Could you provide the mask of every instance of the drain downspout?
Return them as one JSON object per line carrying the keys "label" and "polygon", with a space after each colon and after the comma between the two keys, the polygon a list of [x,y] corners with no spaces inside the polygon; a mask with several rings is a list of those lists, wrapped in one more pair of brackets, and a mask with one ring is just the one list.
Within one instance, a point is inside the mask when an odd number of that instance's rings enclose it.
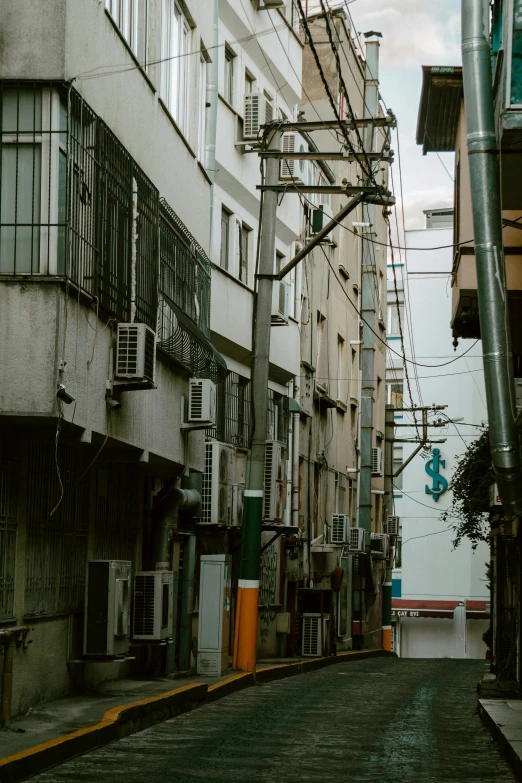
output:
{"label": "drain downspout", "polygon": [[516,414],[514,384],[502,233],[502,222],[500,196],[500,181],[494,118],[488,16],[489,0],[462,0],[462,47],[464,91],[477,276],[478,302],[483,351],[490,443],[493,467],[504,509],[509,513],[518,515],[522,514],[522,481],[519,436],[515,422]]}
{"label": "drain downspout", "polygon": [[196,512],[201,502],[201,497],[198,491],[191,489],[183,489],[175,487],[164,501],[166,510],[160,516],[155,528],[154,553],[155,570],[172,570],[172,549],[173,537],[176,530],[179,511]]}

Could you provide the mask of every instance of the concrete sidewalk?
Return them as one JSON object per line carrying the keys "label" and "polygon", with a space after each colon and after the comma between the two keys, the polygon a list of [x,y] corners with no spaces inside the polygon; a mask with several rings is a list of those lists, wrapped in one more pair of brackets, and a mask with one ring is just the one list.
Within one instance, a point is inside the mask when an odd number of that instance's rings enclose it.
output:
{"label": "concrete sidewalk", "polygon": [[498,699],[479,699],[479,713],[482,720],[490,731],[493,737],[499,744],[501,751],[511,766],[518,780],[522,781],[522,700],[506,700]]}
{"label": "concrete sidewalk", "polygon": [[27,778],[66,760],[138,731],[246,687],[312,671],[332,664],[365,658],[395,655],[381,650],[366,650],[344,653],[326,658],[258,662],[255,681],[252,674],[240,672],[217,678],[190,677],[176,680],[161,678],[151,680],[125,679],[103,684],[96,692],[76,695],[40,705],[34,708],[26,715],[15,719],[9,729],[0,732],[0,783],[13,783]]}

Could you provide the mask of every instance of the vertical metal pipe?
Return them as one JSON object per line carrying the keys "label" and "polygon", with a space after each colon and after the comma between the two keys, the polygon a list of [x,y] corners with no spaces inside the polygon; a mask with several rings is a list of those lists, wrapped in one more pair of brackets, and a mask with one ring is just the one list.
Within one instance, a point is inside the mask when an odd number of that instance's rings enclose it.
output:
{"label": "vertical metal pipe", "polygon": [[502,225],[499,170],[493,104],[490,52],[487,17],[488,0],[462,0],[462,47],[464,91],[477,277],[478,302],[483,348],[484,369],[492,460],[500,495],[505,510],[513,514],[522,514],[522,483],[519,436],[515,422],[516,413],[508,306],[502,236]]}
{"label": "vertical metal pipe", "polygon": [[[237,667],[255,674],[256,662],[258,605],[265,451],[267,423],[267,406],[273,279],[275,268],[275,244],[278,194],[273,191],[266,191],[263,200],[263,219],[260,230],[259,270],[253,329],[252,380],[253,436],[248,461],[247,480],[244,498],[244,518],[242,531],[241,552],[238,587],[241,594],[237,644]],[[276,185],[279,180],[279,160],[271,157],[266,163],[266,185]],[[268,150],[281,150],[282,128],[276,127],[268,132]]]}
{"label": "vertical metal pipe", "polygon": [[[383,517],[385,521],[393,512],[393,452],[394,430],[394,407],[386,404],[385,417],[385,442],[384,465],[384,504]],[[392,582],[393,548],[390,541],[388,558],[386,562],[385,576],[382,593],[382,625],[383,649],[392,651]]]}
{"label": "vertical metal pipe", "polygon": [[219,72],[218,65],[219,43],[219,0],[214,0],[214,6],[213,37],[211,79],[208,79],[210,69],[207,69],[206,107],[207,111],[205,118],[205,170],[211,181],[210,216],[210,223],[209,254],[212,255],[214,213],[215,177],[215,170],[218,103],[218,76]]}

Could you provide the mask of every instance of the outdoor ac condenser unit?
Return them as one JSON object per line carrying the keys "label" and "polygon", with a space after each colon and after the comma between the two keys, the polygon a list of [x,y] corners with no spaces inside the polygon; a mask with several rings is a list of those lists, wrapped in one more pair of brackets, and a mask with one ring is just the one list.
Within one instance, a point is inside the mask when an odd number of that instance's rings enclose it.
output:
{"label": "outdoor ac condenser unit", "polygon": [[383,473],[383,452],[381,447],[372,448],[371,460],[372,458],[371,467],[371,475],[374,477],[382,477]]}
{"label": "outdoor ac condenser unit", "polygon": [[262,125],[272,122],[273,118],[273,102],[269,101],[262,91],[261,93],[253,93],[245,95],[244,120],[244,139],[257,139]]}
{"label": "outdoor ac condenser unit", "polygon": [[115,378],[129,385],[139,384],[142,389],[144,384],[153,386],[155,374],[155,332],[145,324],[139,323],[119,323],[117,329],[117,341]]}
{"label": "outdoor ac condenser unit", "polygon": [[364,528],[354,527],[350,528],[348,546],[349,551],[353,553],[364,553],[366,550],[367,532]]}
{"label": "outdoor ac condenser unit", "polygon": [[284,451],[284,446],[277,441],[267,441],[265,453],[264,488],[263,507],[263,519],[281,523],[284,521],[284,515],[286,503],[286,485]]}
{"label": "outdoor ac condenser unit", "polygon": [[389,536],[398,536],[399,532],[400,518],[397,516],[391,516],[390,514],[384,524],[384,532]]}
{"label": "outdoor ac condenser unit", "polygon": [[372,533],[371,536],[370,550],[372,555],[374,559],[379,559],[386,560],[388,555],[388,537],[386,534],[382,534]]}
{"label": "outdoor ac condenser unit", "polygon": [[[280,179],[286,181],[300,185],[308,185],[308,161],[282,158],[281,162]],[[308,146],[297,132],[285,132],[282,138],[282,152],[292,153],[297,152],[303,153],[308,152]]]}
{"label": "outdoor ac condenser unit", "polygon": [[189,411],[188,418],[190,423],[201,423],[211,425],[215,425],[216,409],[216,386],[210,379],[199,379],[191,378],[189,381]]}
{"label": "outdoor ac condenser unit", "polygon": [[206,442],[205,447],[205,470],[203,475],[202,490],[201,515],[198,521],[202,524],[221,525],[232,525],[232,485],[235,479],[235,465],[234,450],[228,446],[218,442]]}
{"label": "outdoor ac condenser unit", "polygon": [[343,545],[348,541],[350,533],[350,519],[347,515],[335,513],[336,514],[332,514],[330,526],[327,539],[327,543],[334,545]]}
{"label": "outdoor ac condenser unit", "polygon": [[125,655],[129,648],[129,629],[131,565],[130,561],[101,560],[97,561],[88,561],[86,577],[83,651],[85,656],[104,657],[113,657]]}
{"label": "outdoor ac condenser unit", "polygon": [[302,623],[302,657],[318,657],[329,653],[329,636],[330,618],[322,616],[322,626],[321,624],[321,614],[303,614]]}
{"label": "outdoor ac condenser unit", "polygon": [[173,630],[173,573],[169,571],[149,571],[145,572],[136,572],[134,580],[132,638],[138,640],[159,641],[172,636]]}

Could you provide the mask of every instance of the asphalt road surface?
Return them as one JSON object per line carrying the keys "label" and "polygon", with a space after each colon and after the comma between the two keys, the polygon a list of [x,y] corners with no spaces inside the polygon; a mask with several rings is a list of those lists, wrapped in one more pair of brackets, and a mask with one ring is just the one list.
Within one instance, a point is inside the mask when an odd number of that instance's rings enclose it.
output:
{"label": "asphalt road surface", "polygon": [[477,714],[476,682],[484,671],[484,661],[436,660],[401,660],[385,658],[338,664],[319,671],[244,690],[109,745],[32,778],[40,783],[169,783],[231,781],[246,783],[453,783],[511,783],[516,780]]}

